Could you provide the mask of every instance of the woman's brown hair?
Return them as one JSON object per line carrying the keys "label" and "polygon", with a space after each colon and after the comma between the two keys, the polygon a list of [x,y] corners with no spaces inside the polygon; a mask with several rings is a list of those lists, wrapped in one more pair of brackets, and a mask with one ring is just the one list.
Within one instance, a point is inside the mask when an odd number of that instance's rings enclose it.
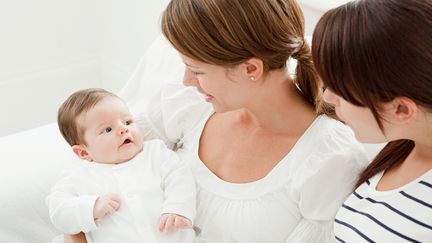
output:
{"label": "woman's brown hair", "polygon": [[286,67],[288,58],[292,57],[298,60],[294,82],[308,102],[319,110],[318,100],[322,91],[321,83],[313,65],[309,46],[304,39],[304,18],[301,10],[295,0],[171,0],[163,14],[161,26],[163,34],[180,53],[199,61],[210,64],[228,67],[237,65],[252,57],[260,58],[263,62],[265,72]]}
{"label": "woman's brown hair", "polygon": [[[383,119],[380,115],[380,103],[388,102],[399,96],[407,97],[426,109],[432,108],[432,1],[420,0],[357,0],[331,10],[324,14],[318,23],[313,33],[312,52],[315,66],[326,87],[352,104],[369,108],[373,114],[379,126],[384,133]],[[390,141],[363,172],[357,183],[357,187],[379,172],[395,166],[404,161],[414,147],[414,142],[409,140]]]}

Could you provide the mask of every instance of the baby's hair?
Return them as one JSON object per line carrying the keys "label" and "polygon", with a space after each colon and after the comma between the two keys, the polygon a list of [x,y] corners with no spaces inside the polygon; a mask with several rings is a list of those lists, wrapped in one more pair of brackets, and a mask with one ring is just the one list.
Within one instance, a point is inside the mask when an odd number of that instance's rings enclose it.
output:
{"label": "baby's hair", "polygon": [[[383,125],[383,118],[380,114],[380,104],[389,102],[398,97],[407,97],[429,112],[432,108],[432,2],[419,0],[358,0],[346,4],[325,13],[317,24],[313,34],[312,53],[316,68],[327,88],[347,101],[354,105],[369,108],[382,131],[386,132]],[[362,174],[357,184],[360,185],[379,172],[398,165],[405,160],[414,147],[414,142],[409,140],[396,140],[387,144]]]}
{"label": "baby's hair", "polygon": [[110,92],[103,89],[97,88],[90,88],[88,89],[80,90],[76,92],[69,96],[65,102],[61,105],[58,111],[57,122],[61,133],[64,138],[70,146],[81,144],[85,144],[84,137],[84,130],[77,122],[77,118],[82,114],[86,112],[106,97],[117,97],[116,95]]}

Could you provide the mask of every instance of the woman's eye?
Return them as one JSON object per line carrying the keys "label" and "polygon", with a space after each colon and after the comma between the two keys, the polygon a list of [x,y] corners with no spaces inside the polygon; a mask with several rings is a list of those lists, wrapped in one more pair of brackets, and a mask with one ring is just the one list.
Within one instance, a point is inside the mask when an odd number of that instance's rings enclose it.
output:
{"label": "woman's eye", "polygon": [[204,73],[200,72],[191,71],[191,73],[195,76],[201,75]]}
{"label": "woman's eye", "polygon": [[105,131],[103,132],[108,133],[112,131],[112,128],[110,127],[108,127],[103,130]]}

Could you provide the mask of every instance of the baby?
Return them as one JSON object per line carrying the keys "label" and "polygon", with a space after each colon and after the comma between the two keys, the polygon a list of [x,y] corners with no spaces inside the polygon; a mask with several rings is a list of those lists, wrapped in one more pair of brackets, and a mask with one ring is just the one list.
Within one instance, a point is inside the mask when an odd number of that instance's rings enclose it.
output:
{"label": "baby", "polygon": [[58,124],[62,135],[71,146],[74,153],[80,158],[85,160],[52,188],[47,200],[51,222],[64,233],[73,234],[84,232],[88,242],[144,242],[148,243],[159,242],[193,242],[192,221],[195,215],[195,182],[186,163],[181,163],[175,153],[167,148],[161,141],[155,140],[143,142],[143,136],[124,102],[117,96],[102,89],[86,89],[74,93],[63,103],[58,112]]}

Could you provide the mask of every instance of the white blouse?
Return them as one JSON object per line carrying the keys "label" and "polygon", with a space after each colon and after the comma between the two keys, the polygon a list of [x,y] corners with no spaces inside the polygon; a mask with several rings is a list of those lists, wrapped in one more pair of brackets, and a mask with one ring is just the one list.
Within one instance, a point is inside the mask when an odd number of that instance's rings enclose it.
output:
{"label": "white blouse", "polygon": [[357,177],[367,162],[363,148],[355,139],[351,130],[341,123],[325,116],[318,117],[297,142],[290,152],[262,179],[248,183],[229,183],[219,178],[207,168],[198,156],[199,138],[208,119],[214,112],[211,106],[203,101],[197,92],[191,88],[182,88],[175,84],[164,86],[160,96],[149,105],[146,112],[138,116],[138,123],[148,138],[155,137],[161,138],[173,148],[177,147],[181,158],[190,163],[197,185],[197,216],[194,223],[199,233],[195,242],[218,243],[235,243],[334,242],[334,236],[332,227],[335,214],[347,195],[351,192]]}

